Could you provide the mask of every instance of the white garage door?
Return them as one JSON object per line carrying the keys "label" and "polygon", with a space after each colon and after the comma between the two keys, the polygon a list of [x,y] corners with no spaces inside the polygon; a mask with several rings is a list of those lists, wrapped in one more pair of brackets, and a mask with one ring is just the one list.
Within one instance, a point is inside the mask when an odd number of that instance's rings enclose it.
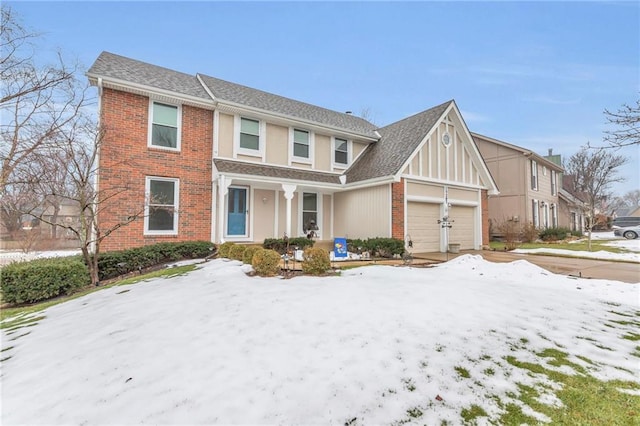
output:
{"label": "white garage door", "polygon": [[408,234],[411,238],[413,242],[413,248],[409,251],[416,252],[433,252],[440,251],[440,226],[437,222],[440,217],[440,205],[431,203],[408,202],[407,207],[407,226]]}
{"label": "white garage door", "polygon": [[474,249],[475,233],[476,228],[475,223],[475,207],[457,206],[454,205],[449,208],[449,216],[453,221],[452,226],[449,230],[449,243],[459,243],[461,249]]}

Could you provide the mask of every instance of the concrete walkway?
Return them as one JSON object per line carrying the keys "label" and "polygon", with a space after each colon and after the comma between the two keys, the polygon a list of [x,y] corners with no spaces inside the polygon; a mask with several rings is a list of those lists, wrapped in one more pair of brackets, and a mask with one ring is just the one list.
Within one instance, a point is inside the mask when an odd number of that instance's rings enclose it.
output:
{"label": "concrete walkway", "polygon": [[470,251],[462,251],[458,254],[448,253],[414,253],[413,256],[416,260],[420,259],[432,261],[446,261],[465,254],[481,255],[486,261],[497,262],[511,262],[517,260],[524,260],[541,267],[553,273],[585,278],[606,279],[632,283],[640,283],[640,264],[623,262],[553,256],[529,254],[523,254],[490,250]]}

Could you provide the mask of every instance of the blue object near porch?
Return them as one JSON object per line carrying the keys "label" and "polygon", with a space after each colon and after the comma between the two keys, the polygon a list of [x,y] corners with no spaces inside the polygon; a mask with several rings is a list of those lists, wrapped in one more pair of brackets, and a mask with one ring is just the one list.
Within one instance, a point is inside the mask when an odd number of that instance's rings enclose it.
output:
{"label": "blue object near porch", "polygon": [[335,238],[334,241],[334,257],[337,258],[345,258],[348,256],[347,249],[347,245],[346,238]]}

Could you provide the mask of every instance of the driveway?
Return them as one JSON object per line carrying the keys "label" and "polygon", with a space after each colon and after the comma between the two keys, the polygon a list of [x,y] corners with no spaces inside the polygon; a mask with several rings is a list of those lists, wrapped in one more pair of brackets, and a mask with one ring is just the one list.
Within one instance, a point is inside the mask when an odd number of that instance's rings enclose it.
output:
{"label": "driveway", "polygon": [[413,253],[414,258],[436,261],[445,261],[456,257],[465,254],[481,255],[487,261],[503,263],[518,260],[524,260],[541,267],[553,273],[585,278],[606,279],[632,283],[640,283],[640,264],[599,260],[542,255],[526,254],[487,250],[477,251],[462,251],[458,254],[446,253]]}

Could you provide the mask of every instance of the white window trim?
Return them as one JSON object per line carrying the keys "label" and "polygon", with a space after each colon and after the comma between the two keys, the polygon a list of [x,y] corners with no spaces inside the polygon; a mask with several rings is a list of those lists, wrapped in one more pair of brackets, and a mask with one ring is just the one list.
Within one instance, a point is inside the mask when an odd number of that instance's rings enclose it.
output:
{"label": "white window trim", "polygon": [[322,216],[323,208],[323,197],[322,193],[317,192],[313,191],[297,191],[298,205],[298,221],[299,235],[305,236],[304,230],[303,217],[303,203],[304,193],[316,194],[317,200],[317,224],[318,228],[316,240],[321,240],[323,231],[323,214]]}
{"label": "white window trim", "polygon": [[[331,139],[332,146],[331,157],[332,170],[337,168],[338,169],[347,169],[351,165],[352,161],[352,154],[353,150],[352,145],[352,140],[344,138],[336,138],[334,135]],[[335,154],[337,146],[337,139],[347,142],[347,164],[339,163],[335,163]]]}
{"label": "white window trim", "polygon": [[[298,163],[314,165],[315,140],[315,136],[314,132],[308,129],[303,128],[299,127],[289,127],[289,165],[292,165],[292,163]],[[294,156],[294,130],[298,130],[308,132],[309,136],[309,158]]]}
{"label": "white window trim", "polygon": [[531,171],[530,178],[532,182],[531,189],[537,191],[538,191],[539,187],[538,176],[538,171],[537,162],[536,160],[532,160],[530,161]]}
{"label": "white window trim", "polygon": [[[237,158],[238,155],[243,155],[256,157],[260,157],[264,162],[265,154],[265,137],[266,131],[265,122],[255,117],[248,116],[234,115],[234,139],[233,141],[234,145],[233,158]],[[257,150],[242,148],[240,144],[241,118],[243,118],[259,122],[259,130],[258,141],[259,149]]]}
{"label": "white window trim", "polygon": [[557,172],[553,170],[551,172],[551,194],[552,196],[556,196],[558,192],[557,187]]}
{"label": "white window trim", "polygon": [[540,219],[539,204],[538,200],[534,199],[532,201],[532,223],[535,228],[538,228],[540,225]]}
{"label": "white window trim", "polygon": [[[180,180],[177,178],[171,178],[152,176],[146,176],[145,181],[145,199],[144,222],[144,235],[178,235],[180,190]],[[149,230],[149,216],[150,188],[150,183],[152,180],[157,181],[166,181],[175,183],[174,188],[174,230]]]}
{"label": "white window trim", "polygon": [[[182,117],[182,106],[179,104],[174,104],[166,102],[162,102],[151,98],[149,99],[148,118],[148,137],[147,146],[150,148],[178,152],[181,150],[181,139]],[[153,124],[153,107],[154,103],[177,107],[177,135],[176,148],[168,147],[161,146],[152,144]]]}

